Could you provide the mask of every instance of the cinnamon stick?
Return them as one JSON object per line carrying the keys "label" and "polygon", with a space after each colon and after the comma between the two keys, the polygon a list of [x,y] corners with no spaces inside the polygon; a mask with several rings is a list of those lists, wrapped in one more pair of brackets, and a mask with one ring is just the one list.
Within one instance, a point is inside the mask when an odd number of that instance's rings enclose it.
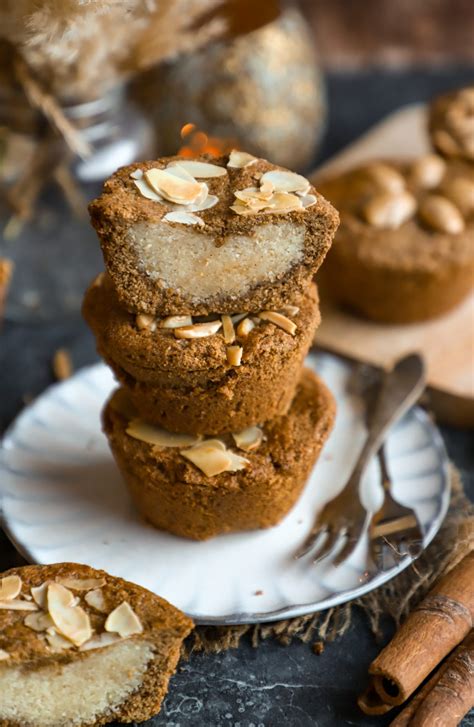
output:
{"label": "cinnamon stick", "polygon": [[389,727],[410,727],[412,718],[422,702],[436,684],[447,667],[447,662],[445,662],[414,696],[407,705],[390,724]]}
{"label": "cinnamon stick", "polygon": [[373,685],[383,702],[396,706],[406,701],[417,688],[441,661],[462,641],[471,630],[474,620],[474,552],[471,552],[454,568],[437,582],[429,594],[410,615],[391,641],[372,663],[369,669]]}

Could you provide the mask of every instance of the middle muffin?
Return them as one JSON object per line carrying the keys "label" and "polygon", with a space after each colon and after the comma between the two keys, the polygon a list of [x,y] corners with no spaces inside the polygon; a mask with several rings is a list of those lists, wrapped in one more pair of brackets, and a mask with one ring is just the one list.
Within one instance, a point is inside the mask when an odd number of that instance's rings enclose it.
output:
{"label": "middle muffin", "polygon": [[[90,287],[85,296],[83,313],[96,338],[98,351],[111,367],[143,418],[170,431],[183,433],[215,435],[231,431],[238,431],[286,413],[294,396],[302,364],[320,320],[317,290],[311,283],[305,293],[278,311],[263,311],[258,314],[238,312],[232,317],[210,316],[206,319],[153,319],[148,316],[131,314],[121,307],[108,275],[102,275]],[[204,332],[190,328],[202,323],[209,323],[208,329],[216,332],[200,337],[181,337],[183,331],[171,326],[184,325],[186,336]],[[229,341],[233,336],[236,356],[232,363],[228,358]]]}

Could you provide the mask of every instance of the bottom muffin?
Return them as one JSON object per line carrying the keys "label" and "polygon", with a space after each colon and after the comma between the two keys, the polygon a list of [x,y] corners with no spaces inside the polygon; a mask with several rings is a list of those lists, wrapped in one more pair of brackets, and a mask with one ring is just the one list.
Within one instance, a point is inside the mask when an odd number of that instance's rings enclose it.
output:
{"label": "bottom muffin", "polygon": [[277,524],[288,512],[296,501],[331,429],[335,418],[335,402],[330,392],[318,377],[304,368],[297,388],[295,397],[287,414],[275,418],[261,426],[251,427],[241,432],[230,433],[213,439],[173,434],[147,424],[137,417],[123,389],[116,391],[106,405],[103,414],[103,426],[114,456],[140,513],[157,528],[191,539],[202,540],[224,533],[266,528]]}
{"label": "bottom muffin", "polygon": [[169,603],[143,588],[90,567],[73,563],[62,563],[53,565],[17,567],[0,575],[0,727],[95,727],[113,722],[145,721],[156,714],[166,693],[170,676],[175,670],[183,640],[192,629],[192,621]]}

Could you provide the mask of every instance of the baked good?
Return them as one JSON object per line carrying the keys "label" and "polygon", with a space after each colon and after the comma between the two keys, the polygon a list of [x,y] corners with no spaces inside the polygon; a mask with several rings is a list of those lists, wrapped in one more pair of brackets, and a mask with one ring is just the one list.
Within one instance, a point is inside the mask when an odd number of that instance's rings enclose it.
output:
{"label": "baked good", "polygon": [[328,296],[367,318],[387,323],[409,323],[441,315],[460,303],[472,287],[474,272],[474,165],[460,160],[446,161],[437,155],[432,154],[409,162],[373,162],[322,182],[320,190],[341,212],[341,224],[331,250],[318,278],[323,299]]}
{"label": "baked good", "polygon": [[431,103],[429,111],[429,131],[433,145],[442,155],[452,158],[459,158],[474,162],[474,84],[443,95],[437,98]]}
{"label": "baked good", "polygon": [[116,722],[144,721],[158,712],[178,660],[182,641],[192,629],[192,621],[167,602],[143,588],[90,567],[73,563],[62,563],[53,565],[17,567],[0,575],[0,727],[90,727]]}
{"label": "baked good", "polygon": [[0,322],[3,314],[4,306],[11,278],[13,265],[9,260],[0,258]]}
{"label": "baked good", "polygon": [[330,245],[338,223],[338,214],[303,177],[241,152],[216,159],[204,156],[196,160],[188,160],[178,156],[140,163],[119,169],[105,184],[102,195],[89,204],[91,219],[100,239],[106,265],[122,305],[130,311],[160,316],[221,314],[279,308],[302,292],[320,265]]}
{"label": "baked good", "polygon": [[242,432],[224,435],[217,440],[174,434],[148,426],[134,415],[123,389],[114,393],[103,411],[103,426],[114,456],[130,491],[133,500],[140,513],[156,527],[187,538],[202,540],[224,533],[271,527],[276,524],[286,515],[297,499],[331,429],[335,414],[334,400],[326,387],[311,371],[304,369],[291,407],[287,414]]}
{"label": "baked good", "polygon": [[[316,286],[312,282],[305,293],[275,314],[272,320],[252,316],[238,317],[224,331],[221,316],[215,314],[209,324],[196,323],[179,328],[161,327],[169,324],[192,323],[175,318],[159,319],[128,313],[120,304],[109,278],[102,275],[87,291],[83,307],[84,316],[96,336],[98,351],[112,368],[121,384],[126,388],[140,415],[148,421],[175,432],[211,434],[239,430],[285,413],[293,398],[301,367],[320,319]],[[193,329],[204,327],[205,336],[198,338],[179,338],[186,329],[194,336]]]}

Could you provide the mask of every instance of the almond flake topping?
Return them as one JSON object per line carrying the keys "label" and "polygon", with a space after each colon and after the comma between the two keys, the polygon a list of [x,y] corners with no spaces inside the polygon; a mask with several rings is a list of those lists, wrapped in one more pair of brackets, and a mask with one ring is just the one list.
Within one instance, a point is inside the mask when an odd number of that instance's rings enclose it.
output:
{"label": "almond flake topping", "polygon": [[125,601],[110,613],[105,623],[105,631],[117,633],[123,638],[143,632],[143,627],[138,617],[131,607],[128,602]]}
{"label": "almond flake topping", "polygon": [[228,315],[222,315],[222,323],[224,340],[226,344],[232,344],[235,339],[235,332],[233,323],[231,317]]}
{"label": "almond flake topping", "polygon": [[159,195],[152,189],[150,187],[144,179],[137,179],[133,182],[140,192],[142,196],[153,201],[162,203],[163,201],[162,197]]}
{"label": "almond flake topping", "polygon": [[86,579],[74,578],[61,578],[56,581],[66,588],[81,591],[88,591],[92,589],[100,588],[106,584],[106,578],[90,578]]}
{"label": "almond flake topping", "polygon": [[151,188],[159,195],[169,201],[178,204],[188,205],[196,202],[202,194],[203,190],[202,185],[192,178],[190,179],[183,179],[175,173],[176,169],[170,170],[165,170],[154,168],[144,172],[145,179]]}
{"label": "almond flake topping", "polygon": [[54,623],[51,618],[49,614],[43,611],[39,611],[41,612],[32,613],[25,617],[24,622],[27,627],[37,632],[41,632],[46,631],[52,627],[54,627]]}
{"label": "almond flake topping", "polygon": [[94,636],[80,647],[79,646],[79,651],[87,651],[93,649],[106,647],[118,642],[123,641],[122,637],[115,633],[109,633],[105,632],[98,635]]}
{"label": "almond flake topping", "polygon": [[9,599],[11,600],[0,601],[0,610],[15,610],[34,611],[38,611],[38,606],[34,603],[26,601],[19,599]]}
{"label": "almond flake topping", "polygon": [[200,441],[200,437],[186,434],[176,434],[154,426],[147,423],[138,418],[130,420],[126,433],[130,436],[144,442],[160,447],[181,447],[192,446]]}
{"label": "almond flake topping", "polygon": [[2,661],[6,660],[10,658],[10,654],[4,650],[2,649],[0,649],[0,661]]}
{"label": "almond flake topping", "polygon": [[47,608],[47,589],[51,581],[46,581],[46,582],[37,587],[32,587],[30,590],[33,598],[35,602],[40,608],[45,609]]}
{"label": "almond flake topping", "polygon": [[182,315],[180,316],[171,316],[167,317],[160,321],[159,326],[161,328],[172,329],[186,326],[190,326],[193,324],[192,317],[187,315]]}
{"label": "almond flake topping", "polygon": [[49,645],[53,651],[58,652],[65,650],[71,649],[73,647],[73,643],[53,630],[50,634],[49,631],[46,635],[46,639]]}
{"label": "almond flake topping", "polygon": [[20,577],[16,575],[13,575],[4,577],[0,581],[0,600],[10,600],[14,599],[21,593],[22,585],[22,581]]}
{"label": "almond flake topping", "polygon": [[167,169],[175,167],[179,167],[184,169],[194,177],[199,179],[225,176],[227,172],[225,168],[211,163],[192,160],[182,160],[173,162],[168,165]]}
{"label": "almond flake topping", "polygon": [[208,477],[214,476],[227,471],[232,472],[244,469],[249,461],[227,449],[220,440],[213,440],[211,439],[203,442],[190,449],[179,452],[181,455],[190,461]]}
{"label": "almond flake topping", "polygon": [[48,587],[47,595],[48,607],[48,611],[58,632],[65,637],[75,645],[79,646],[92,637],[92,632],[89,615],[79,606],[71,604],[75,603],[73,593],[59,583],[51,583]]}
{"label": "almond flake topping", "polygon": [[309,181],[303,176],[290,171],[282,170],[272,170],[274,171],[269,171],[262,175],[260,182],[261,186],[266,181],[271,182],[274,186],[275,191],[280,192],[296,192],[302,194],[307,194],[311,186]]}
{"label": "almond flake topping", "polygon": [[204,221],[199,217],[195,214],[183,211],[177,210],[178,211],[173,211],[166,214],[163,219],[170,222],[178,223],[188,225],[195,225],[204,226]]}
{"label": "almond flake topping", "polygon": [[156,328],[156,321],[154,317],[148,314],[138,314],[135,321],[136,325],[139,330],[150,330],[152,333]]}
{"label": "almond flake topping", "polygon": [[285,316],[277,312],[273,311],[263,311],[258,314],[260,319],[271,322],[284,330],[294,336],[297,329],[297,327],[295,323]]}
{"label": "almond flake topping", "polygon": [[296,306],[288,304],[289,305],[285,305],[278,311],[281,313],[285,315],[290,315],[295,316],[299,313],[300,309],[298,306]]}
{"label": "almond flake topping", "polygon": [[100,612],[106,612],[106,606],[104,596],[101,588],[97,588],[86,593],[84,597],[85,602],[90,606]]}
{"label": "almond flake topping", "polygon": [[239,432],[233,433],[231,434],[238,448],[247,451],[252,451],[258,448],[263,440],[263,432],[258,426],[251,426]]}
{"label": "almond flake topping", "polygon": [[243,352],[243,348],[239,346],[227,346],[226,353],[228,363],[232,366],[236,367],[241,365],[241,363]]}
{"label": "almond flake topping", "polygon": [[226,167],[233,168],[244,168],[253,164],[258,161],[257,157],[245,152],[237,150],[232,150],[229,156],[229,160]]}
{"label": "almond flake topping", "polygon": [[177,328],[173,331],[176,338],[185,339],[201,338],[211,336],[218,332],[222,325],[222,320],[212,321],[202,323],[198,323],[191,325]]}

